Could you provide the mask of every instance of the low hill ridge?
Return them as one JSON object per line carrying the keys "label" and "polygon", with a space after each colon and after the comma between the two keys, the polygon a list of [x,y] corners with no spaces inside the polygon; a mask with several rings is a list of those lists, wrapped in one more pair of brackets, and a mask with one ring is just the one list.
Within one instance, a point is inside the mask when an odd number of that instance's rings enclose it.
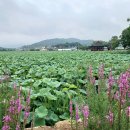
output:
{"label": "low hill ridge", "polygon": [[63,38],[56,38],[52,39],[48,39],[40,41],[41,42],[34,43],[30,45],[26,45],[21,47],[23,49],[31,49],[44,47],[47,46],[45,47],[50,47],[55,45],[60,44],[70,43],[77,42],[83,45],[89,46],[90,45],[93,43],[93,40],[82,40],[75,38],[65,38],[67,39]]}

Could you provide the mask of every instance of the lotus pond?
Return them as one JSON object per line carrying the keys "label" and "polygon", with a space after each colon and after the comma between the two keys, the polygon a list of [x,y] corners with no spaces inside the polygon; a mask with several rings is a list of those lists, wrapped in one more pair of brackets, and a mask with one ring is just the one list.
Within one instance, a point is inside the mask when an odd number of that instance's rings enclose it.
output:
{"label": "lotus pond", "polygon": [[[18,51],[14,52],[0,52],[0,92],[0,120],[8,113],[3,110],[10,106],[6,105],[4,106],[2,101],[5,100],[9,101],[11,97],[10,93],[14,93],[14,85],[21,88],[22,94],[25,99],[30,95],[30,101],[29,116],[26,122],[26,127],[30,127],[33,120],[35,126],[47,125],[52,126],[58,121],[63,120],[70,119],[70,112],[69,108],[72,103],[73,101],[73,110],[75,110],[78,103],[79,111],[80,111],[85,104],[88,104],[89,108],[89,112],[91,117],[88,121],[89,125],[89,129],[101,130],[103,127],[107,129],[115,129],[120,121],[117,121],[116,112],[114,114],[114,110],[117,105],[115,101],[107,100],[107,96],[105,94],[107,90],[108,86],[106,85],[109,78],[111,72],[115,80],[119,79],[121,73],[128,73],[130,68],[130,54],[123,54],[111,52],[96,52],[86,51],[56,52],[58,51],[50,52],[31,52]],[[103,121],[109,110],[113,111],[114,116],[115,122],[119,122],[114,124],[109,123],[110,127],[106,126]],[[125,128],[126,130],[129,126],[127,124],[127,116],[125,119],[125,114],[122,115],[123,125],[119,129]],[[24,110],[21,109],[21,114],[20,112],[19,118],[20,126],[24,121]],[[114,95],[118,87],[117,82],[113,84],[112,94]],[[8,74],[8,82],[2,81],[2,77]],[[122,110],[126,111],[127,107],[130,105],[128,100],[125,105]],[[101,90],[101,92],[99,97],[98,85],[104,86]],[[100,73],[98,72],[103,70],[103,78],[99,77]],[[90,81],[93,76],[95,80],[94,84]],[[75,116],[76,112],[73,112],[72,120]],[[2,128],[3,123],[1,120],[0,128]],[[80,112],[79,112],[79,116],[83,116]],[[94,85],[94,91],[91,89]],[[25,104],[26,100],[22,102]],[[99,124],[96,123],[97,119]],[[92,114],[91,112],[95,108]],[[14,128],[16,126],[10,126]],[[101,65],[103,68],[101,70]],[[71,104],[69,103],[71,99]],[[91,99],[91,101],[87,99]],[[92,115],[96,115],[95,117]]]}

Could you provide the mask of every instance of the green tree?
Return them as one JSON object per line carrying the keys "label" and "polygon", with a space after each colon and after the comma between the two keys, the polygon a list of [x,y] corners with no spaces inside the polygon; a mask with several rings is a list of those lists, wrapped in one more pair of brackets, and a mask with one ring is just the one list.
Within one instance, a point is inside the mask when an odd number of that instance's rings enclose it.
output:
{"label": "green tree", "polygon": [[118,36],[112,36],[112,37],[108,44],[111,49],[115,49],[117,46],[118,48],[119,42]]}
{"label": "green tree", "polygon": [[130,18],[127,18],[127,22],[130,22]]}
{"label": "green tree", "polygon": [[121,40],[120,40],[122,45],[123,45],[124,48],[128,47],[126,46],[130,47],[130,25],[129,27],[123,30],[121,36],[120,35]]}

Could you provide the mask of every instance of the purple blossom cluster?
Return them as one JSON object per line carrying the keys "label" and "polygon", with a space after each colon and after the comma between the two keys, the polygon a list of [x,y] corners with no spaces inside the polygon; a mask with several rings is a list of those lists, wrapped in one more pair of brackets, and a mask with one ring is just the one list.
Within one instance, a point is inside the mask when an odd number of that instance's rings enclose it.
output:
{"label": "purple blossom cluster", "polygon": [[129,82],[130,78],[130,73],[128,70],[126,73],[122,73],[119,78],[117,82],[118,82],[119,90],[119,99],[117,100],[121,100],[120,101],[123,106],[126,102],[128,97],[129,99],[130,97],[130,80]]}
{"label": "purple blossom cluster", "polygon": [[26,99],[26,106],[24,108],[24,124],[26,124],[26,122],[30,114],[30,94],[31,90],[30,90]]}
{"label": "purple blossom cluster", "polygon": [[[129,121],[130,113],[130,106],[128,105],[130,101],[130,70],[126,71],[126,72],[121,74],[118,79],[115,79],[113,75],[112,74],[112,69],[109,74],[109,76],[107,80],[107,84],[108,88],[107,87],[108,100],[109,104],[107,108],[109,110],[105,117],[108,122],[111,128],[115,125],[114,121],[118,121],[118,124],[122,123],[121,122],[122,114],[126,114],[126,120],[128,119]],[[89,116],[91,111],[89,110],[89,106],[87,105],[82,106],[80,112],[79,106],[77,103],[75,106],[75,115],[76,123],[79,122],[80,116],[82,112],[83,118],[83,124],[84,128],[88,128],[88,124]],[[100,65],[98,73],[99,73],[99,80],[102,80],[100,81],[105,82],[105,84],[106,86],[106,80],[104,76],[104,65]],[[89,79],[90,83],[94,85],[95,84],[95,80],[93,76],[93,70],[91,65],[89,68]],[[73,104],[71,99],[70,102],[70,107],[69,111],[70,111],[71,120],[72,120],[73,108]],[[97,123],[97,127],[99,127],[101,122],[100,118],[99,116]],[[115,113],[114,106],[113,108],[113,103],[117,105],[116,111],[116,115],[114,115]],[[92,119],[95,121],[96,121],[96,117],[92,116],[94,117],[89,117]],[[105,91],[106,93],[105,89],[103,89],[103,95]],[[120,125],[119,125],[118,129],[120,130]],[[101,96],[100,95],[98,92],[97,95]],[[118,86],[116,89],[115,86]],[[89,96],[93,96],[91,95],[88,96],[89,99]],[[103,85],[105,85],[104,84],[100,84]],[[117,89],[116,91],[114,90]],[[76,129],[78,128],[77,126]],[[82,118],[81,119],[82,121]]]}
{"label": "purple blossom cluster", "polygon": [[72,120],[73,108],[72,99],[71,101],[70,99],[70,107],[69,112],[70,110],[70,116]]}
{"label": "purple blossom cluster", "polygon": [[10,123],[12,121],[10,116],[8,115],[7,115],[3,117],[4,127],[3,125],[2,130],[10,130],[9,122]]}
{"label": "purple blossom cluster", "polygon": [[76,105],[76,122],[78,122],[79,118],[79,109],[77,103]]}
{"label": "purple blossom cluster", "polygon": [[126,114],[129,118],[130,116],[130,106],[128,106],[126,110]]}
{"label": "purple blossom cluster", "polygon": [[110,124],[112,126],[114,118],[114,115],[112,111],[109,111],[108,115],[106,115],[106,117]]}
{"label": "purple blossom cluster", "polygon": [[93,75],[93,70],[92,66],[90,66],[88,71],[89,75],[89,79],[91,84],[94,85],[95,83],[95,77]]}
{"label": "purple blossom cluster", "polygon": [[113,86],[115,82],[115,80],[112,74],[112,70],[110,70],[110,72],[108,80],[108,86],[111,90],[112,85]]}
{"label": "purple blossom cluster", "polygon": [[83,121],[85,127],[89,126],[88,125],[88,121],[89,113],[89,109],[88,105],[84,105],[86,106],[83,106],[82,111],[84,119],[84,123]]}
{"label": "purple blossom cluster", "polygon": [[[129,114],[130,108],[128,107],[127,106],[127,101],[129,101],[128,98],[130,98],[129,94],[130,92],[130,73],[129,71],[125,71],[127,72],[121,74],[117,80],[117,81],[113,78],[112,73],[113,72],[110,72],[108,82],[108,95],[109,99],[112,98],[112,95],[114,99],[118,101],[119,106],[118,117],[120,121],[121,118],[121,112],[123,108],[127,107],[126,112],[127,116],[129,116]],[[110,111],[109,110],[109,114],[106,116],[108,120],[111,125],[113,124],[114,117],[112,112]],[[112,86],[115,84],[113,83],[118,83],[116,84],[120,87],[119,88],[115,93],[114,95],[111,94]]]}
{"label": "purple blossom cluster", "polygon": [[3,118],[3,124],[4,124],[2,128],[2,130],[10,130],[12,126],[11,124],[14,124],[12,125],[16,127],[12,129],[19,130],[21,130],[20,121],[19,122],[20,116],[21,114],[24,109],[24,120],[27,120],[28,116],[29,118],[30,106],[30,90],[28,96],[26,100],[26,104],[25,106],[21,103],[23,102],[22,91],[22,87],[18,88],[17,89],[15,84],[14,86],[14,90],[16,95],[12,96],[9,102],[9,108],[7,110],[7,116],[6,114]]}
{"label": "purple blossom cluster", "polygon": [[110,71],[108,81],[108,98],[111,103],[112,97],[111,91],[112,89],[113,84],[114,86],[115,80],[112,74],[112,71]]}
{"label": "purple blossom cluster", "polygon": [[101,64],[98,71],[99,77],[99,79],[104,79],[104,66],[105,65]]}
{"label": "purple blossom cluster", "polygon": [[[75,116],[76,124],[79,122],[80,118],[79,113],[81,112],[83,114],[84,122],[83,123],[84,127],[86,127],[87,129],[88,124],[89,110],[89,109],[88,105],[86,105],[82,106],[81,111],[80,110],[78,104],[76,104],[75,107]],[[70,101],[70,108],[69,112],[70,110],[71,121],[72,121],[73,107],[72,108],[73,103],[71,99]]]}

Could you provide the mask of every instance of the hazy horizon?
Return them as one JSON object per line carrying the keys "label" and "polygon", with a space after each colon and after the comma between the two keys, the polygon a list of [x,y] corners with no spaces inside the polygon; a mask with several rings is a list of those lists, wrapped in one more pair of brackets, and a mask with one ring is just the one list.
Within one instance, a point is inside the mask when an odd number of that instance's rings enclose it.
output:
{"label": "hazy horizon", "polygon": [[129,17],[130,7],[129,9],[130,1],[128,0],[90,0],[54,0],[25,0],[1,0],[0,3],[0,47],[6,47],[13,48],[35,43],[46,39],[59,38],[77,38],[83,40],[103,40],[108,41],[111,37],[115,35],[119,36],[124,28],[128,27],[127,18]]}

